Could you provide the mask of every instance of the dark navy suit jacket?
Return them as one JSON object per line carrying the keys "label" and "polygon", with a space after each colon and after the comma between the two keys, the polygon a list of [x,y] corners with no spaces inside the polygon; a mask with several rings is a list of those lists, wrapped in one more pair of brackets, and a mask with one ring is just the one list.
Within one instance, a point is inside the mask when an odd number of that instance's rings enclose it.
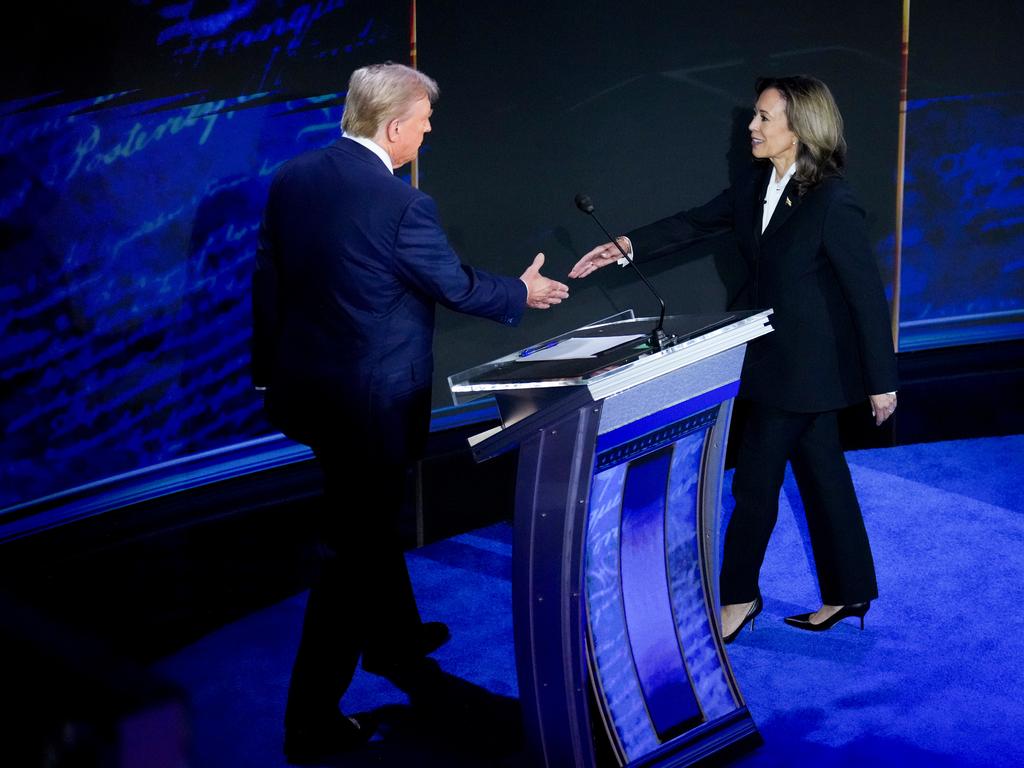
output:
{"label": "dark navy suit jacket", "polygon": [[[521,279],[494,275],[463,265],[446,240],[433,199],[394,176],[374,153],[351,139],[341,138],[329,147],[304,154],[282,166],[272,182],[260,233],[253,289],[254,313],[253,373],[255,384],[267,387],[267,409],[273,423],[292,438],[312,444],[325,439],[325,431],[356,420],[366,429],[382,428],[410,393],[429,391],[433,368],[432,341],[436,302],[458,312],[481,316],[509,325],[517,324],[524,313],[527,291]],[[420,412],[408,418],[425,419]]]}
{"label": "dark navy suit jacket", "polygon": [[772,169],[771,163],[756,163],[729,188],[708,203],[629,232],[637,261],[678,253],[704,237],[731,230],[748,265],[750,279],[734,308],[755,309],[772,308],[774,332],[749,343],[741,381],[741,396],[793,412],[825,412],[864,401],[869,395],[897,390],[896,362],[889,323],[889,311],[880,277],[867,237],[863,210],[855,203],[845,180],[829,177],[800,196],[795,181],[790,182],[762,234],[762,203]]}

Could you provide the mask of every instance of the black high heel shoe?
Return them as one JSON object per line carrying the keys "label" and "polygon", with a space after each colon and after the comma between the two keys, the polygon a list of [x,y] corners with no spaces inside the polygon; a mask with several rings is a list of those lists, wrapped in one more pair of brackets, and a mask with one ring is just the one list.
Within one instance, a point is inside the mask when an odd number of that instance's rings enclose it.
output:
{"label": "black high heel shoe", "polygon": [[860,629],[864,630],[864,618],[870,607],[870,602],[863,602],[844,606],[838,611],[827,619],[818,623],[813,623],[809,620],[813,613],[808,613],[787,617],[783,620],[789,625],[801,629],[814,632],[827,631],[844,618],[855,617],[860,618]]}
{"label": "black high heel shoe", "polygon": [[754,627],[753,623],[755,618],[759,615],[763,607],[763,602],[760,594],[752,604],[748,610],[743,620],[735,630],[727,635],[723,636],[723,643],[728,644],[733,642],[745,625],[750,623],[752,632]]}

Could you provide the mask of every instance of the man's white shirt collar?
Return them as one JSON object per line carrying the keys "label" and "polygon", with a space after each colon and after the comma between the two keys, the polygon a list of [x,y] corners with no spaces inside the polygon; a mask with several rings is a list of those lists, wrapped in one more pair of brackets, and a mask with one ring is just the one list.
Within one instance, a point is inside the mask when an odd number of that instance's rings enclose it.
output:
{"label": "man's white shirt collar", "polygon": [[385,165],[390,173],[394,173],[390,158],[385,150],[379,145],[371,139],[357,136],[353,136],[343,132],[342,136],[359,144],[365,147],[374,153]]}

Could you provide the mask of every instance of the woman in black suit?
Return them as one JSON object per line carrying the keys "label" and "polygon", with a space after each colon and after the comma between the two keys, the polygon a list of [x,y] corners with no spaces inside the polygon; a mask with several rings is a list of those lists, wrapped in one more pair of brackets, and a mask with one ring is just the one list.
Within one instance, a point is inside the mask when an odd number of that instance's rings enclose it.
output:
{"label": "woman in black suit", "polygon": [[[873,561],[862,517],[838,435],[837,411],[868,399],[878,425],[895,411],[897,380],[887,301],[865,231],[863,210],[855,203],[842,176],[846,149],[841,115],[827,86],[810,76],[759,79],[753,118],[749,126],[754,165],[711,202],[637,229],[617,239],[638,261],[676,254],[700,239],[731,229],[749,266],[749,279],[736,308],[771,309],[774,332],[749,343],[739,390],[748,407],[732,486],[736,505],[727,530],[720,583],[722,633],[727,643],[762,610],[758,576],[776,519],[786,463],[791,462],[805,507],[822,600],[819,610],[785,619],[789,625],[812,631],[827,630],[844,617],[863,618],[877,592]],[[620,260],[616,245],[608,242],[589,251],[573,268],[569,277],[580,278]]]}

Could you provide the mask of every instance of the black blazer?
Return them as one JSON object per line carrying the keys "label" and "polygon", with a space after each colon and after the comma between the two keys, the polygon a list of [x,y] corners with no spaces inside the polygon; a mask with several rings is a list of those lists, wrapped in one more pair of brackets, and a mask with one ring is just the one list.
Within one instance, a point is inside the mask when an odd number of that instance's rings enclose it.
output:
{"label": "black blazer", "polygon": [[897,390],[896,363],[889,321],[889,310],[880,277],[866,234],[863,211],[853,199],[846,181],[829,177],[800,197],[794,180],[786,187],[766,230],[761,234],[762,204],[773,167],[768,163],[756,163],[734,185],[706,204],[628,232],[637,261],[675,254],[703,238],[732,229],[749,270],[749,279],[734,309],[773,309],[773,332],[750,343],[744,364],[740,396],[794,412],[818,412],[837,409],[863,401],[868,396]]}

